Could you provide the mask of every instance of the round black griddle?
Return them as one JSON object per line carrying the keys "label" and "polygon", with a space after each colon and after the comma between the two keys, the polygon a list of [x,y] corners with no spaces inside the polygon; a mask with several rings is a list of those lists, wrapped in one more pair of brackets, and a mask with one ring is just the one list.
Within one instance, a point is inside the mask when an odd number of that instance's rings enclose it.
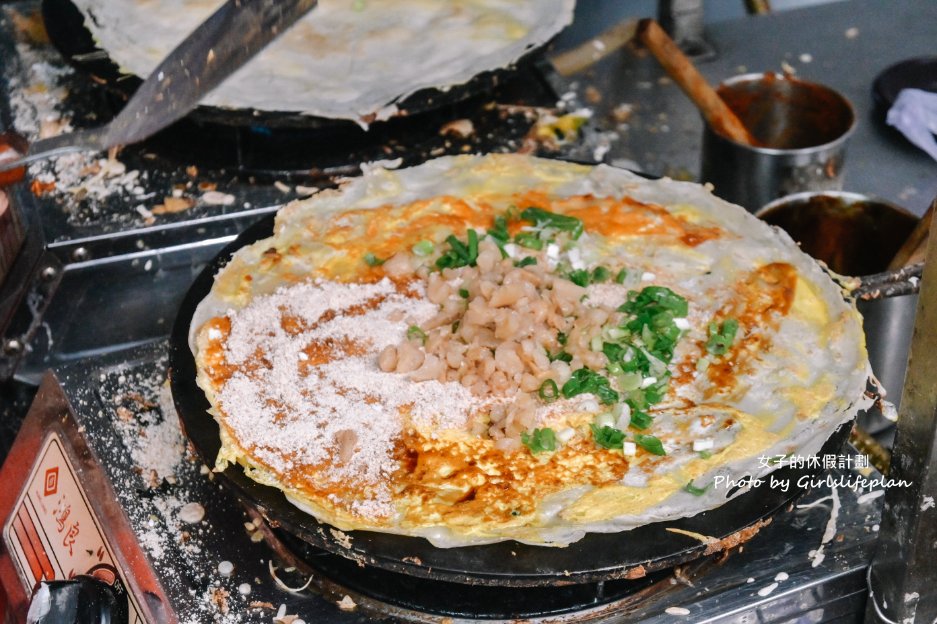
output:
{"label": "round black griddle", "polygon": [[[791,487],[787,492],[770,488],[768,481],[715,509],[687,518],[651,524],[628,531],[607,534],[593,533],[564,548],[530,546],[511,541],[488,545],[445,549],[434,547],[426,539],[363,531],[348,532],[349,546],[346,537],[290,504],[279,490],[252,481],[238,466],[230,466],[216,478],[262,514],[271,524],[314,546],[363,564],[412,576],[468,584],[528,587],[634,578],[684,563],[713,551],[708,544],[668,529],[692,532],[722,540],[730,538],[772,516],[807,490]],[[196,279],[182,302],[173,328],[170,347],[171,390],[184,432],[207,465],[213,465],[220,447],[219,426],[208,413],[209,403],[197,385],[194,358],[188,346],[189,326],[198,303],[209,293],[214,276],[238,249],[272,234],[274,215],[269,215],[243,232],[236,240],[221,251]],[[820,454],[837,454],[848,437],[852,422],[842,425],[825,443]],[[794,487],[802,476],[821,474],[821,470],[796,469],[786,465],[773,473],[778,479],[789,480]]]}

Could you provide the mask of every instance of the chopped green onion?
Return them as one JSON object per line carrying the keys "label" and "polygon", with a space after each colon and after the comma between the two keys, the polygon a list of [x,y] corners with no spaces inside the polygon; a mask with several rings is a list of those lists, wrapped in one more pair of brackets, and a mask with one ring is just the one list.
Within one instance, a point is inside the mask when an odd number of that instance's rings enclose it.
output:
{"label": "chopped green onion", "polygon": [[591,339],[590,344],[590,350],[598,352],[602,351],[603,347],[603,342],[601,336],[597,335]]}
{"label": "chopped green onion", "polygon": [[454,334],[457,332],[460,326],[460,320],[457,320],[451,324],[451,333]]}
{"label": "chopped green onion", "polygon": [[618,284],[623,284],[627,276],[627,272],[625,269],[621,269],[615,276],[614,281]]}
{"label": "chopped green onion", "polygon": [[526,248],[537,250],[542,250],[544,241],[538,237],[536,233],[532,232],[520,232],[514,237],[514,242]]}
{"label": "chopped green onion", "polygon": [[436,266],[441,269],[448,268],[457,268],[465,266],[475,266],[478,254],[478,236],[474,229],[467,229],[467,244],[461,242],[454,235],[450,235],[445,239],[451,248],[444,252],[436,261]]}
{"label": "chopped green onion", "polygon": [[373,267],[382,265],[387,260],[378,258],[375,254],[369,252],[364,255],[364,260],[367,265]]}
{"label": "chopped green onion", "polygon": [[599,426],[591,423],[590,428],[592,432],[594,441],[598,446],[609,449],[621,449],[626,435],[621,431],[615,428],[608,426]]}
{"label": "chopped green onion", "polygon": [[540,429],[535,429],[529,434],[525,432],[521,434],[521,440],[524,445],[528,447],[532,454],[553,451],[556,449],[556,441],[555,432],[550,428],[544,428]]}
{"label": "chopped green onion", "polygon": [[706,493],[708,489],[710,484],[703,488],[696,487],[691,480],[685,485],[683,489],[687,492],[696,496],[700,496]]}
{"label": "chopped green onion", "polygon": [[612,389],[608,379],[597,373],[587,368],[581,368],[576,370],[562,388],[562,394],[566,399],[580,394],[589,393],[596,395],[602,404],[610,405],[617,402],[620,397],[619,393]]}
{"label": "chopped green onion", "polygon": [[579,219],[571,216],[554,213],[535,207],[529,207],[520,213],[520,219],[534,223],[536,227],[551,227],[557,230],[570,232],[574,240],[578,239],[583,232],[583,222]]}
{"label": "chopped green onion", "polygon": [[514,266],[520,268],[528,266],[537,264],[537,259],[533,256],[528,256],[518,261],[514,261]]}
{"label": "chopped green onion", "polygon": [[487,230],[487,234],[493,239],[502,245],[507,243],[509,240],[509,234],[507,228],[507,220],[502,216],[495,217],[493,227]]}
{"label": "chopped green onion", "polygon": [[412,246],[412,251],[416,256],[424,257],[430,255],[434,250],[434,245],[431,241],[427,240],[422,240]]}
{"label": "chopped green onion", "polygon": [[715,322],[711,322],[708,327],[709,337],[706,347],[708,352],[714,355],[721,356],[728,352],[728,350],[735,338],[739,327],[738,321],[730,318],[723,321],[721,326]]}
{"label": "chopped green onion", "polygon": [[407,329],[406,336],[408,340],[419,339],[424,345],[428,337],[426,332],[419,327],[420,326],[412,325]]}
{"label": "chopped green onion", "polygon": [[555,401],[559,396],[559,389],[556,383],[553,379],[546,379],[541,385],[538,390],[538,395],[541,400],[547,403]]}
{"label": "chopped green onion", "polygon": [[709,460],[712,456],[711,452],[707,450],[703,450],[698,452],[699,457],[705,460]]}
{"label": "chopped green onion", "polygon": [[628,301],[620,307],[618,311],[633,313],[638,313],[651,306],[656,306],[671,311],[676,318],[686,317],[688,313],[688,304],[686,299],[666,287],[660,286],[647,286],[639,292],[633,291],[629,292]]}
{"label": "chopped green onion", "polygon": [[458,292],[461,298],[465,299],[469,298],[470,294],[468,290],[464,288],[460,288]]}
{"label": "chopped green onion", "polygon": [[642,430],[647,429],[653,422],[653,418],[645,412],[636,409],[632,409],[630,420],[630,425]]}
{"label": "chopped green onion", "polygon": [[609,269],[601,265],[594,268],[592,272],[591,279],[592,283],[599,283],[607,281],[611,275]]}
{"label": "chopped green onion", "polygon": [[653,454],[662,456],[667,454],[665,450],[664,450],[662,442],[656,437],[652,435],[636,434],[634,438],[636,444]]}
{"label": "chopped green onion", "polygon": [[584,269],[569,271],[565,276],[565,278],[579,286],[584,287],[588,286],[590,282],[590,275],[588,271]]}
{"label": "chopped green onion", "polygon": [[557,335],[557,342],[561,345],[565,346],[567,341],[567,334],[564,332],[558,332]]}
{"label": "chopped green onion", "polygon": [[562,350],[552,355],[547,353],[549,361],[560,361],[568,363],[572,361],[572,355]]}

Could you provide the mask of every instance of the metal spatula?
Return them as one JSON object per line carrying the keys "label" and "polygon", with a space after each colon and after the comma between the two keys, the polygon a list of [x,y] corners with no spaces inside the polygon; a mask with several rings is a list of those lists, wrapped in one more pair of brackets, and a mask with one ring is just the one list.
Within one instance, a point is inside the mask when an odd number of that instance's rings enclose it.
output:
{"label": "metal spatula", "polygon": [[228,0],[170,53],[142,84],[120,113],[109,123],[101,127],[83,130],[36,141],[18,158],[0,162],[0,171],[17,168],[34,161],[77,151],[101,151],[116,146],[131,144],[143,140],[187,114],[212,90],[316,5],[317,0]]}

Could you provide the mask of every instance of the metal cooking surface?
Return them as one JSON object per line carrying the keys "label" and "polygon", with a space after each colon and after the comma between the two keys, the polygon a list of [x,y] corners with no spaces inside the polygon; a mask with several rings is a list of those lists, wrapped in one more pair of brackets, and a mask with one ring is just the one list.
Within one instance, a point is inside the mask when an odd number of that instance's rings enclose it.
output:
{"label": "metal cooking surface", "polygon": [[[525,599],[509,603],[507,599],[521,588],[467,588],[464,595],[452,595],[461,586],[449,583],[438,586],[415,579],[384,585],[371,583],[385,574],[293,542],[276,551],[251,538],[259,528],[270,531],[264,522],[241,507],[236,496],[209,476],[198,459],[185,451],[166,388],[168,343],[160,342],[63,368],[59,376],[63,390],[136,535],[182,622],[205,622],[221,616],[218,597],[224,589],[227,623],[269,622],[280,604],[307,621],[350,622],[380,621],[384,617],[435,622],[459,608],[463,616],[489,618],[524,607],[561,610],[562,595],[543,603]],[[599,618],[625,615],[637,622],[672,621],[666,607],[690,609],[689,622],[737,622],[739,617],[762,618],[744,621],[779,622],[801,617],[815,621],[856,612],[864,601],[865,568],[876,536],[880,498],[860,496],[848,488],[819,485],[794,507],[782,510],[759,534],[724,558],[710,557],[681,568],[677,577],[651,575],[631,588],[625,580],[561,590],[589,609],[582,617]],[[194,501],[205,507],[205,521],[187,525],[179,519],[180,507]],[[310,588],[295,594],[280,589],[269,572],[271,561],[277,577],[290,587],[301,587],[312,577]],[[235,573],[225,578],[216,568],[224,559],[235,563]],[[346,595],[357,605],[352,612],[341,611],[335,604]],[[854,471],[833,470],[831,479],[855,479]],[[252,586],[247,597],[237,591],[243,582]],[[832,496],[836,497],[839,513],[831,517]],[[485,607],[497,599],[494,616]],[[388,594],[406,586],[410,594]],[[567,614],[560,621],[572,621],[577,615]],[[824,543],[829,528],[835,536]],[[472,597],[491,596],[477,603]],[[638,592],[638,601],[625,596]],[[252,608],[251,603],[273,606]]]}
{"label": "metal cooking surface", "polygon": [[[592,534],[564,548],[544,548],[509,542],[463,548],[436,549],[423,539],[373,532],[349,532],[350,541],[289,503],[278,490],[259,484],[245,476],[236,465],[217,475],[223,484],[230,487],[269,520],[318,547],[381,568],[427,578],[472,584],[526,586],[553,585],[560,581],[577,583],[642,576],[647,572],[669,568],[713,551],[710,545],[667,530],[677,529],[722,539],[754,527],[800,495],[804,489],[795,487],[786,492],[771,487],[767,481],[723,506],[691,517],[664,523],[657,523],[618,533]],[[197,305],[209,292],[215,275],[236,250],[273,233],[273,216],[269,216],[252,226],[217,255],[194,282],[181,305],[172,332],[170,357],[173,398],[185,432],[204,462],[210,463],[221,448],[217,424],[208,413],[209,403],[196,384],[194,360],[188,345],[189,327]],[[852,424],[842,425],[820,452],[835,455],[842,447]],[[774,473],[777,478],[793,481],[820,471],[782,467]]]}

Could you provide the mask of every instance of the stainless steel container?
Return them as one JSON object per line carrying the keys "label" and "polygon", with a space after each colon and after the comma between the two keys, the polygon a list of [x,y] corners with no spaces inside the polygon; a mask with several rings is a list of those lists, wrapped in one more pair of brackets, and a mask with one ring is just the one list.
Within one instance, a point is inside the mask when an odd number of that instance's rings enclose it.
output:
{"label": "stainless steel container", "polygon": [[701,181],[713,184],[715,194],[754,212],[774,199],[802,191],[839,190],[842,186],[847,142],[854,129],[856,120],[854,109],[847,99],[830,88],[779,74],[767,73],[741,75],[726,81],[717,87],[718,93],[760,143],[757,147],[738,143],[715,132],[708,124],[704,124],[701,169]]}
{"label": "stainless steel container", "polygon": [[[883,271],[916,224],[919,218],[901,207],[860,194],[841,192],[800,193],[771,202],[756,214],[760,218],[787,231],[806,253],[824,262],[835,272],[846,275],[861,276]],[[860,301],[858,307],[862,316],[868,351],[873,371],[888,393],[888,400],[898,406],[901,396],[918,296],[913,294],[872,301]],[[869,433],[880,433],[892,424],[875,408],[859,416],[859,422]]]}

